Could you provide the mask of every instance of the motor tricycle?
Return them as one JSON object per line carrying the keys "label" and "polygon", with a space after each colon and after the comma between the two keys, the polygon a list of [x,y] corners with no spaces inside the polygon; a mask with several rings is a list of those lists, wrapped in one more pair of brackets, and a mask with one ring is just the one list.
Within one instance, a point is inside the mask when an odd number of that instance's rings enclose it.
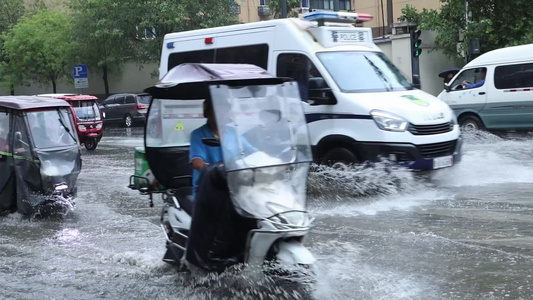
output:
{"label": "motor tricycle", "polygon": [[[161,227],[164,233],[167,252],[162,260],[181,269],[196,269],[219,273],[234,265],[268,266],[278,274],[299,267],[310,269],[316,259],[302,243],[309,230],[312,219],[306,209],[306,188],[307,174],[312,157],[305,117],[302,109],[297,83],[289,79],[273,77],[260,67],[243,64],[182,64],[171,70],[160,83],[145,90],[154,97],[149,108],[144,140],[146,160],[151,178],[135,175],[130,177],[130,187],[150,196],[151,206],[153,193],[161,193],[164,204],[161,214]],[[208,146],[221,148],[223,160],[202,170],[197,195],[192,199],[191,175],[192,169],[189,159],[190,135],[193,130],[205,124],[206,120],[202,112],[202,103],[207,98],[211,98],[220,137],[202,140]],[[136,168],[142,164],[137,155]],[[159,189],[154,189],[155,181]]]}
{"label": "motor tricycle", "polygon": [[71,105],[71,109],[74,116],[74,123],[80,144],[84,144],[85,148],[90,151],[95,150],[103,135],[104,129],[103,114],[97,102],[98,98],[94,96],[90,95],[62,94],[42,94],[41,96],[65,100]]}
{"label": "motor tricycle", "polygon": [[29,216],[57,214],[64,215],[73,209],[75,196],[77,191],[76,182],[82,166],[80,149],[74,127],[73,115],[69,104],[63,100],[32,96],[1,96],[0,101],[0,212],[11,212],[16,211]]}

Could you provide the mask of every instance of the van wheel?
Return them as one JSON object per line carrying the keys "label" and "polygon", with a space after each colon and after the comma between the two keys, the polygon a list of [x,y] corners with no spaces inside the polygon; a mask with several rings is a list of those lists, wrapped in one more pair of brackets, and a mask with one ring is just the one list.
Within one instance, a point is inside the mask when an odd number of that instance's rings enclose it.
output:
{"label": "van wheel", "polygon": [[356,155],[351,151],[345,148],[334,148],[326,153],[326,155],[322,158],[321,163],[322,164],[336,168],[344,168],[353,164],[359,162]]}
{"label": "van wheel", "polygon": [[461,127],[462,130],[466,132],[471,131],[484,130],[484,127],[482,121],[476,116],[472,115],[468,115],[461,118],[460,119],[459,123]]}
{"label": "van wheel", "polygon": [[96,149],[97,145],[97,143],[96,139],[92,138],[88,139],[84,142],[84,144],[86,149],[91,151]]}
{"label": "van wheel", "polygon": [[133,119],[131,115],[130,114],[126,114],[124,118],[124,126],[127,127],[131,127],[133,124]]}

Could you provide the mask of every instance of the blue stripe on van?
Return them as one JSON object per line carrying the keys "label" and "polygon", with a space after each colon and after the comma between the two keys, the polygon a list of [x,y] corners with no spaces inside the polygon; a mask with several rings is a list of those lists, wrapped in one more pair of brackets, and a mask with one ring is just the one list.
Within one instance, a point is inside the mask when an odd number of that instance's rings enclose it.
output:
{"label": "blue stripe on van", "polygon": [[373,118],[369,115],[365,115],[345,114],[336,114],[330,113],[332,114],[324,113],[313,113],[311,114],[306,114],[306,119],[307,123],[328,119],[371,119]]}

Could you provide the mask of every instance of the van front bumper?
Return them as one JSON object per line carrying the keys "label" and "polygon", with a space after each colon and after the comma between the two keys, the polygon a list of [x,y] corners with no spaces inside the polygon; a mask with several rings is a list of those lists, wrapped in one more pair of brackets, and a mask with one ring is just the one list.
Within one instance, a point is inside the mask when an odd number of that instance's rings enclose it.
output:
{"label": "van front bumper", "polygon": [[444,142],[429,144],[418,145],[405,143],[378,143],[356,142],[354,146],[357,151],[358,158],[364,161],[373,161],[388,160],[395,161],[399,164],[415,170],[430,170],[442,167],[436,163],[436,159],[449,158],[451,159],[452,164],[447,166],[454,165],[461,161],[462,155],[462,139],[460,136],[458,139]]}

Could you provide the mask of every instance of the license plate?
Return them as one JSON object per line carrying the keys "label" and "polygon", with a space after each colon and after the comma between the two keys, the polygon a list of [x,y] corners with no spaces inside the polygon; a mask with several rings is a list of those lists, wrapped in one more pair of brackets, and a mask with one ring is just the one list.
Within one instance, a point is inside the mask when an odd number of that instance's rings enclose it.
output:
{"label": "license plate", "polygon": [[447,156],[435,158],[433,160],[433,169],[437,169],[447,167],[449,167],[453,165],[453,156],[451,155],[449,156]]}

